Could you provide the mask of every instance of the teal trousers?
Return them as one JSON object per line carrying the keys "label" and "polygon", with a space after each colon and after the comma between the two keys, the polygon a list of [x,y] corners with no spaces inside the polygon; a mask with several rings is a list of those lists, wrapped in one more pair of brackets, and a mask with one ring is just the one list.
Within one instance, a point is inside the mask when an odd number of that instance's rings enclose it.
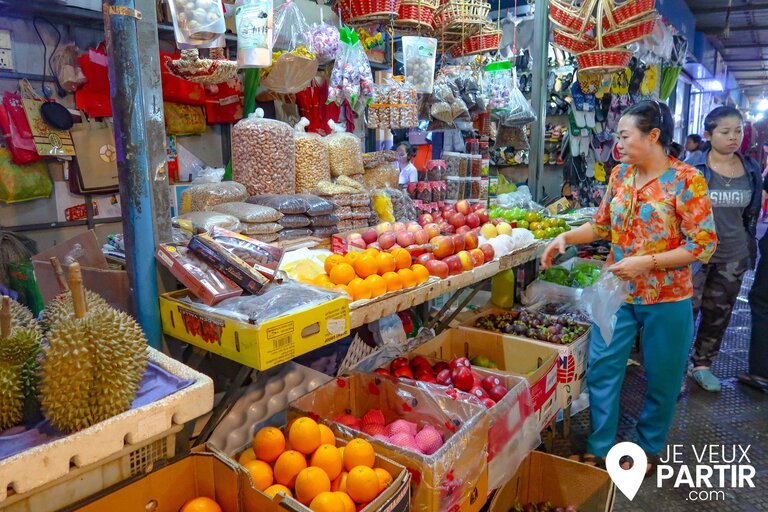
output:
{"label": "teal trousers", "polygon": [[691,300],[647,305],[624,304],[617,313],[617,320],[612,342],[608,346],[597,328],[593,326],[589,351],[589,365],[587,376],[592,424],[592,433],[588,440],[587,452],[599,456],[605,456],[615,443],[618,426],[620,396],[628,359],[639,329],[643,329],[642,346],[647,384],[642,412],[637,423],[637,442],[647,453],[658,454],[665,446],[668,432],[672,422],[693,337],[693,321]]}

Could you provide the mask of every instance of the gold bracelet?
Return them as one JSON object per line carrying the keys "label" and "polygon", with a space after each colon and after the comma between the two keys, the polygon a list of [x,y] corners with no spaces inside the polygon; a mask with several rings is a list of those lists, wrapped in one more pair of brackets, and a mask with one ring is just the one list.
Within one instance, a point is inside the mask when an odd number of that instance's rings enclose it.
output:
{"label": "gold bracelet", "polygon": [[655,253],[654,255],[653,253],[651,256],[653,263],[653,269],[656,270],[658,269],[658,264]]}

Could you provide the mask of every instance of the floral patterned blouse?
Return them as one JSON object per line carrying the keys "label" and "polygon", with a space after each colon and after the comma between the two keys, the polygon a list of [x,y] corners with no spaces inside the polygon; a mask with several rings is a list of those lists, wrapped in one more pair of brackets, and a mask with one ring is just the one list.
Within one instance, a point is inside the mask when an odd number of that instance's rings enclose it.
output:
{"label": "floral patterned blouse", "polygon": [[[593,229],[600,238],[611,241],[612,249],[607,264],[619,261],[625,257],[656,254],[683,247],[699,260],[706,263],[714,253],[717,243],[711,204],[709,199],[706,181],[700,171],[674,158],[669,158],[670,169],[638,190],[635,186],[635,170],[633,165],[622,164],[613,169],[606,193],[593,219]],[[647,274],[630,281],[630,292],[627,302],[635,304],[649,304],[680,301],[691,297],[693,290],[690,266],[654,270]]]}

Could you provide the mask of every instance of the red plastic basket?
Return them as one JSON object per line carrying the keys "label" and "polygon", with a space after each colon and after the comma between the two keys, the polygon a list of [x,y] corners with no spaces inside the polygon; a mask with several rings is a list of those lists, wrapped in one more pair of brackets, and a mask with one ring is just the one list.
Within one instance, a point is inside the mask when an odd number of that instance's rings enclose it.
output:
{"label": "red plastic basket", "polygon": [[603,33],[602,38],[603,46],[607,48],[621,46],[625,46],[631,43],[645,38],[654,31],[658,19],[655,15],[648,19],[643,19],[619,28],[615,30]]}
{"label": "red plastic basket", "polygon": [[494,29],[483,29],[479,34],[469,37],[460,45],[451,48],[451,53],[453,57],[468,56],[493,51],[498,49],[502,38],[502,31]]}
{"label": "red plastic basket", "polygon": [[342,20],[349,25],[355,25],[366,24],[378,21],[388,21],[393,17],[397,20],[401,2],[400,0],[338,0],[336,3],[336,8],[341,10]]}
{"label": "red plastic basket", "polygon": [[398,13],[398,20],[394,23],[395,29],[423,28],[431,29],[434,16],[439,4],[436,0],[402,0]]}
{"label": "red plastic basket", "polygon": [[554,45],[570,53],[576,54],[589,51],[595,48],[596,44],[595,39],[590,36],[584,34],[580,35],[574,34],[555,28],[553,32]]}
{"label": "red plastic basket", "polygon": [[579,71],[599,70],[605,73],[622,69],[627,67],[632,57],[632,52],[627,50],[613,49],[601,49],[585,52],[577,55],[577,62]]}
{"label": "red plastic basket", "polygon": [[564,31],[577,33],[591,30],[595,26],[590,17],[591,9],[590,5],[585,7],[586,14],[582,15],[580,10],[576,10],[565,4],[560,3],[555,0],[552,0],[549,5],[549,17],[551,22],[557,27]]}
{"label": "red plastic basket", "polygon": [[652,13],[656,13],[656,0],[630,0],[618,5],[611,3],[612,10],[604,16],[602,20],[602,26],[605,28],[617,27]]}

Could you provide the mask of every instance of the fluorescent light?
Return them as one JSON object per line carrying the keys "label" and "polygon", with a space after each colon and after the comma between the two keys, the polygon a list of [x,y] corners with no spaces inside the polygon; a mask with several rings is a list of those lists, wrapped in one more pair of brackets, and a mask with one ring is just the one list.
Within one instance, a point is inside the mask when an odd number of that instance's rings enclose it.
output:
{"label": "fluorescent light", "polygon": [[761,111],[765,111],[768,110],[768,98],[762,98],[759,102],[757,108],[757,110]]}
{"label": "fluorescent light", "polygon": [[723,84],[719,80],[715,79],[702,79],[697,81],[703,91],[708,92],[721,92],[725,90]]}
{"label": "fluorescent light", "polygon": [[755,117],[755,121],[759,121],[763,120],[764,116],[764,114],[762,113],[758,113]]}

